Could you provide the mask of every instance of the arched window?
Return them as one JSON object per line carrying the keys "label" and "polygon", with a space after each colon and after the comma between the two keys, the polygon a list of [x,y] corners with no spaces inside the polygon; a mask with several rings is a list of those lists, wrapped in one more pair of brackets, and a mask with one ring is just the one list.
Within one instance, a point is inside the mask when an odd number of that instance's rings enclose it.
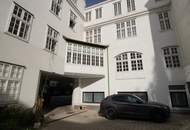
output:
{"label": "arched window", "polygon": [[116,68],[117,72],[130,71],[144,70],[143,69],[142,54],[143,53],[135,52],[125,52],[123,53],[122,53],[116,56]]}

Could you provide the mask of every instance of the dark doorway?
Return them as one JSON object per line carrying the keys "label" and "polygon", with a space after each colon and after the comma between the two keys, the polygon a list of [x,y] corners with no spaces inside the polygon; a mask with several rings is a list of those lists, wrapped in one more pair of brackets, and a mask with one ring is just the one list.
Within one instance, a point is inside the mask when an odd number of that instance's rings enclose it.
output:
{"label": "dark doorway", "polygon": [[53,109],[59,106],[70,105],[72,104],[72,96],[73,90],[76,84],[77,79],[65,77],[61,75],[55,74],[56,73],[41,72],[40,83],[39,91],[38,96],[42,98],[43,98],[43,108],[48,111]]}

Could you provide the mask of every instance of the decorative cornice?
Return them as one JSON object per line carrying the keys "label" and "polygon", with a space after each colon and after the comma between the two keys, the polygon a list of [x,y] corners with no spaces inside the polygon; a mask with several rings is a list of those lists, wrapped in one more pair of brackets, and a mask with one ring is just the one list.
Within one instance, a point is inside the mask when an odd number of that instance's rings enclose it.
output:
{"label": "decorative cornice", "polygon": [[154,8],[147,10],[135,13],[125,16],[117,18],[111,20],[107,20],[107,21],[95,24],[88,26],[85,27],[85,30],[92,29],[90,28],[95,28],[100,26],[104,26],[109,24],[116,23],[120,21],[124,21],[130,19],[131,19],[145,15],[153,13],[158,12],[165,10],[170,10],[170,8],[171,2],[168,2],[167,4]]}

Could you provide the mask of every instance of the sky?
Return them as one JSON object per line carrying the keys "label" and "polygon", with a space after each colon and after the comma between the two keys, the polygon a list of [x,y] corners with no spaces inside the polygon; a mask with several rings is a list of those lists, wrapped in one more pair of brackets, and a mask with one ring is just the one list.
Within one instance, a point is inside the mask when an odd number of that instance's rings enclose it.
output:
{"label": "sky", "polygon": [[106,0],[84,0],[86,1],[86,5],[87,7],[95,4]]}

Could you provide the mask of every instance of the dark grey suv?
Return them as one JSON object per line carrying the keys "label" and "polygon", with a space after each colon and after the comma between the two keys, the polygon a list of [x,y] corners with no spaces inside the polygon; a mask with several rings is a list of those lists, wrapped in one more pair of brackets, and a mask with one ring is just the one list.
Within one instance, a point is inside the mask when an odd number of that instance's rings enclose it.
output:
{"label": "dark grey suv", "polygon": [[124,116],[132,118],[139,118],[148,119],[152,119],[155,121],[165,121],[170,115],[170,108],[166,105],[160,103],[152,102],[147,102],[136,96],[131,94],[115,94],[117,95],[112,95],[107,97],[103,100],[102,101],[100,105],[99,115],[104,116],[109,119],[114,119],[120,116]]}

